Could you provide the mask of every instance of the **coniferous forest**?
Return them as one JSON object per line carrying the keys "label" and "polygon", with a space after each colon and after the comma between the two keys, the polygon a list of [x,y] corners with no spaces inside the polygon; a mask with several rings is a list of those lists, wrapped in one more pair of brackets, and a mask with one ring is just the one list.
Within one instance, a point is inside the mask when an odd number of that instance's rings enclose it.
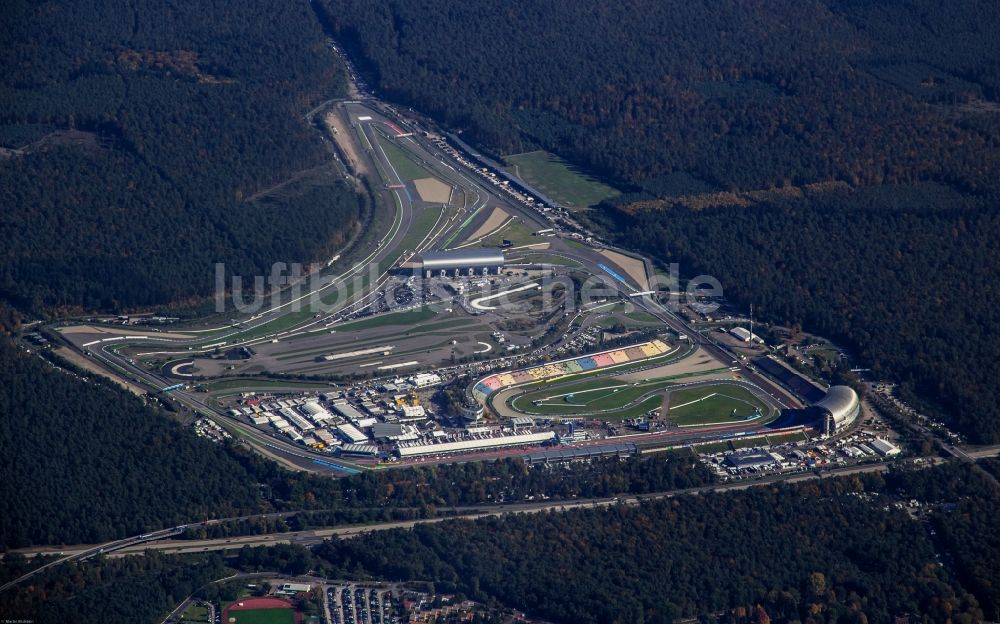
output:
{"label": "coniferous forest", "polygon": [[[324,543],[312,551],[299,546],[245,547],[225,564],[242,572],[314,573],[335,578],[410,580],[486,602],[498,601],[554,622],[657,623],[688,617],[728,624],[806,622],[890,623],[901,617],[928,623],[995,621],[1000,612],[995,551],[1000,515],[999,462],[991,460],[978,464],[956,464],[879,476],[866,475],[703,496],[684,496],[629,506],[442,523]],[[32,617],[40,624],[65,621],[151,622],[205,582],[226,574],[217,555],[174,556],[151,555],[76,563],[48,570],[33,583],[0,595],[0,606],[9,616]],[[12,576],[30,564],[14,555],[3,571]],[[918,518],[910,517],[913,502],[919,503]]]}
{"label": "coniferous forest", "polygon": [[799,324],[850,347],[878,378],[899,380],[907,394],[931,402],[932,409],[975,443],[1000,441],[1000,395],[990,363],[1000,358],[1000,343],[992,329],[1000,323],[998,259],[1000,255],[1000,201],[992,196],[961,194],[939,185],[927,183],[891,189],[885,187],[808,192],[796,197],[770,199],[747,206],[725,206],[700,210],[674,202],[660,202],[652,209],[636,210],[626,205],[608,208],[623,236],[661,259],[678,262],[692,274],[709,273],[720,280],[730,298],[756,306],[754,310],[788,326]]}
{"label": "coniferous forest", "polygon": [[318,103],[344,92],[344,72],[325,48],[323,33],[307,3],[229,2],[170,3],[36,2],[18,0],[5,4],[0,40],[0,216],[0,298],[31,312],[117,310],[193,301],[212,293],[216,262],[224,262],[234,275],[262,275],[273,262],[307,262],[329,258],[352,237],[365,209],[361,196],[321,170],[331,170],[329,153],[303,116]]}
{"label": "coniferous forest", "polygon": [[[966,464],[881,476],[850,477],[720,494],[645,502],[637,507],[622,506],[443,523],[324,544],[315,553],[338,571],[366,572],[381,579],[433,579],[437,588],[485,600],[494,599],[556,622],[649,623],[711,615],[723,622],[762,621],[762,614],[774,622],[889,622],[908,613],[926,622],[970,622],[993,619],[998,613],[995,551],[1000,488],[982,467]],[[920,501],[927,514],[920,522],[895,501]],[[998,463],[991,459],[985,469],[996,471]]]}

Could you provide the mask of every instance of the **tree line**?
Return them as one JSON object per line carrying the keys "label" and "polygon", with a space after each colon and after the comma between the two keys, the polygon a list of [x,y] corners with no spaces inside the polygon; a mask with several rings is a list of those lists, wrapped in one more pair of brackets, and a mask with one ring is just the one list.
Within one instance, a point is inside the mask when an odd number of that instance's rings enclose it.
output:
{"label": "tree line", "polygon": [[[766,188],[788,182],[796,185],[823,180],[843,180],[859,186],[940,178],[969,188],[989,184],[999,162],[997,116],[967,108],[968,104],[996,105],[1000,53],[991,32],[1000,26],[1000,10],[969,0],[943,8],[932,1],[871,3],[830,1],[805,4],[788,0],[750,5],[737,1],[668,3],[640,0],[615,3],[554,1],[512,4],[496,1],[457,6],[445,0],[322,0],[336,33],[383,96],[411,105],[468,132],[469,137],[496,154],[508,154],[541,146],[617,181],[657,193],[705,185],[721,190]],[[664,189],[663,180],[684,181],[680,188]]]}
{"label": "tree line", "polygon": [[976,443],[1000,441],[1000,394],[985,370],[1000,354],[1000,341],[988,329],[1000,321],[996,305],[1000,201],[994,194],[971,196],[940,185],[923,184],[891,189],[829,190],[741,205],[696,209],[665,200],[656,208],[632,210],[629,203],[613,208],[614,227],[624,238],[665,262],[679,262],[688,276],[707,272],[721,281],[727,298],[753,308],[765,318],[790,326],[797,324],[840,342],[857,354],[861,366],[872,367],[877,378],[895,379],[920,406],[940,415]]}
{"label": "tree line", "polygon": [[[110,311],[188,302],[212,293],[216,262],[224,262],[234,275],[263,275],[275,261],[304,262],[329,258],[354,234],[368,207],[355,191],[330,175],[299,175],[333,169],[329,152],[303,117],[316,104],[345,92],[343,70],[324,46],[324,35],[307,3],[207,2],[193,6],[160,1],[141,7],[60,1],[43,4],[16,2],[4,11],[8,26],[0,36],[0,145],[11,150],[0,161],[0,201],[5,207],[0,227],[0,298],[30,312]],[[295,177],[303,182],[267,191]]]}
{"label": "tree line", "polygon": [[[417,580],[436,590],[505,606],[557,622],[670,622],[681,616],[728,624],[812,622],[882,623],[909,616],[910,621],[968,623],[996,618],[997,523],[1000,501],[1000,461],[993,459],[872,475],[861,475],[646,502],[639,505],[448,522],[325,542],[312,550],[299,546],[244,547],[226,565],[242,572],[313,573],[331,578]],[[203,585],[232,573],[217,555],[165,556],[154,552],[142,557],[98,559],[56,567],[40,574],[36,581],[0,595],[0,607],[11,616],[30,615],[39,624],[61,621],[157,621],[179,601],[195,591],[209,599],[229,594],[231,587]],[[26,570],[30,563],[15,555],[4,559],[4,579]],[[922,518],[914,518],[901,508],[917,500]]]}
{"label": "tree line", "polygon": [[[624,506],[440,523],[348,540],[332,540],[315,549],[316,556],[333,568],[333,573],[398,580],[431,580],[439,591],[459,591],[478,600],[493,600],[555,622],[669,622],[688,617],[724,622],[892,622],[905,615],[923,622],[976,622],[993,614],[998,487],[972,474],[982,468],[972,465],[952,465],[886,477],[859,476],[693,497],[648,501],[636,507]],[[946,529],[946,539],[938,544],[924,523],[910,517],[897,502],[913,498],[933,508],[933,521]],[[958,570],[939,564],[954,555]],[[956,512],[944,503],[959,501]]]}

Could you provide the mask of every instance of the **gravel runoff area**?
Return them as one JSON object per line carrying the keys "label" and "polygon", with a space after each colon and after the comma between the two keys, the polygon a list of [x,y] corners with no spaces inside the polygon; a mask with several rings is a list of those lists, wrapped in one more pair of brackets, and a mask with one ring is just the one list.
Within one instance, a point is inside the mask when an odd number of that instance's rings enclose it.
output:
{"label": "gravel runoff area", "polygon": [[[726,366],[699,347],[690,355],[680,360],[652,368],[619,375],[615,377],[625,382],[644,381],[664,377],[669,377],[679,375],[688,375],[701,372],[706,373]],[[726,377],[729,373],[719,373]]]}
{"label": "gravel runoff area", "polygon": [[445,183],[435,178],[414,179],[413,183],[421,199],[426,202],[437,204],[446,204],[449,200],[452,191],[452,187]]}
{"label": "gravel runoff area", "polygon": [[642,260],[623,254],[606,249],[599,252],[606,258],[625,271],[625,272],[642,291],[648,289],[648,283],[645,264]]}
{"label": "gravel runoff area", "polygon": [[487,235],[499,227],[509,217],[508,213],[499,207],[494,207],[486,221],[474,232],[466,238],[466,241],[474,241]]}
{"label": "gravel runoff area", "polygon": [[342,150],[350,165],[358,174],[365,175],[371,174],[365,160],[358,154],[354,143],[351,139],[351,128],[346,124],[337,111],[329,111],[323,118],[324,123],[330,131],[331,136],[335,138],[337,144]]}

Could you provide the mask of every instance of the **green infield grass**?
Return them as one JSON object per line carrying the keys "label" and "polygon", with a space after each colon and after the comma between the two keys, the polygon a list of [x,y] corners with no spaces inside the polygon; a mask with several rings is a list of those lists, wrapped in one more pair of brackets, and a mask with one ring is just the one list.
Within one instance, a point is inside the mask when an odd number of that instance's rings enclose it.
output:
{"label": "green infield grass", "polygon": [[390,140],[378,133],[377,140],[400,179],[405,182],[431,177],[433,177],[431,173],[412,160],[405,151]]}
{"label": "green infield grass", "polygon": [[510,223],[498,231],[486,237],[479,242],[479,245],[485,247],[500,247],[504,240],[510,240],[513,247],[520,247],[526,245],[547,242],[544,237],[535,236],[533,230],[524,224],[515,221]]}
{"label": "green infield grass", "polygon": [[[611,378],[589,380],[549,388],[543,387],[524,395],[520,395],[511,400],[511,407],[521,412],[557,416],[577,416],[592,415],[604,418],[612,418],[616,410],[629,410],[645,395],[670,386],[673,382],[662,380],[654,380],[636,384],[618,381]],[[644,405],[649,402],[649,398],[642,400],[638,405]],[[661,401],[658,396],[652,398]]]}
{"label": "green infield grass", "polygon": [[533,252],[524,254],[524,262],[546,264],[578,268],[583,266],[575,260],[557,255],[541,252],[539,253]]}
{"label": "green infield grass", "polygon": [[769,410],[766,404],[745,388],[730,384],[717,384],[708,386],[676,390],[670,394],[670,405],[667,416],[676,424],[682,426],[737,422],[754,419],[768,415]]}
{"label": "green infield grass", "polygon": [[196,603],[189,606],[183,613],[181,617],[183,622],[208,622],[209,612],[205,606]]}

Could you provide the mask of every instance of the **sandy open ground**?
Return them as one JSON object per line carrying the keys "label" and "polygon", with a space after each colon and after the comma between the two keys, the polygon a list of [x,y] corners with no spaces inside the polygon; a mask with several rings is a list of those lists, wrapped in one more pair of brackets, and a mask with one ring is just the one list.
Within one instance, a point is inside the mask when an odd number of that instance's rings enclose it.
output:
{"label": "sandy open ground", "polygon": [[451,194],[452,188],[443,182],[435,178],[424,178],[422,179],[414,180],[413,183],[421,199],[426,202],[444,204],[448,202]]}
{"label": "sandy open ground", "polygon": [[144,336],[155,338],[182,339],[190,339],[194,337],[188,334],[167,332],[151,332],[135,328],[117,327],[105,327],[86,325],[76,325],[67,327],[57,328],[59,332],[66,335],[81,334],[86,334],[110,336],[123,336],[127,335]]}
{"label": "sandy open ground", "polygon": [[323,116],[324,122],[330,130],[337,144],[344,153],[345,157],[350,160],[349,165],[359,174],[369,175],[369,171],[365,165],[365,161],[361,159],[356,151],[354,141],[352,140],[351,129],[345,124],[343,120],[337,112],[332,111]]}
{"label": "sandy open ground", "polygon": [[501,225],[509,216],[507,212],[498,207],[494,207],[491,213],[484,223],[474,232],[465,239],[468,241],[474,241],[490,233]]}
{"label": "sandy open ground", "polygon": [[638,259],[610,250],[602,250],[600,253],[609,260],[624,270],[629,277],[643,290],[648,289],[648,282],[644,262]]}
{"label": "sandy open ground", "polygon": [[[629,382],[636,381],[644,381],[652,379],[677,375],[705,372],[725,366],[699,347],[693,354],[679,361],[644,370],[616,376],[620,380]],[[694,378],[687,378],[684,382],[694,380]],[[722,375],[729,374],[723,371]]]}
{"label": "sandy open ground", "polygon": [[89,358],[62,346],[53,350],[56,355],[82,369],[104,377],[110,380],[137,395],[141,396],[146,393],[142,388],[127,381],[113,374],[99,366]]}

